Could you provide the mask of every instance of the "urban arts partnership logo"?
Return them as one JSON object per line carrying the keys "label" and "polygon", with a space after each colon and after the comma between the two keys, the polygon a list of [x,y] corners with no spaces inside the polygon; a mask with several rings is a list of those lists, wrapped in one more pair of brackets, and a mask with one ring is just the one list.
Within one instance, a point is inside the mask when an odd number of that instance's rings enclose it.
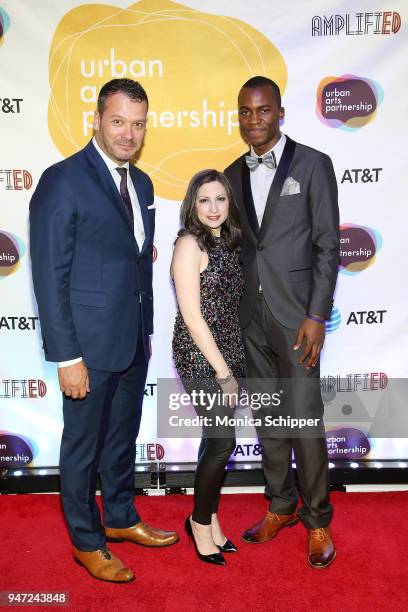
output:
{"label": "urban arts partnership logo", "polygon": [[181,200],[191,176],[208,164],[209,155],[213,167],[224,167],[247,149],[239,136],[236,94],[243,82],[255,74],[267,74],[269,67],[273,66],[273,77],[284,93],[287,80],[287,68],[281,53],[265,36],[246,23],[232,17],[205,13],[168,0],[142,0],[124,8],[99,4],[81,4],[64,15],[56,29],[50,49],[49,69],[50,93],[48,117],[49,130],[54,144],[64,156],[70,155],[86,144],[92,133],[92,124],[98,91],[103,84],[113,78],[127,77],[141,80],[149,95],[149,121],[145,144],[137,165],[150,174],[158,196],[168,199]]}
{"label": "urban arts partnership logo", "polygon": [[366,78],[361,78],[354,75],[343,75],[339,77],[326,77],[318,84],[316,111],[318,117],[327,127],[340,128],[347,131],[353,131],[366,125],[375,118],[377,109],[384,97],[382,88],[379,84]]}
{"label": "urban arts partnership logo", "polygon": [[357,428],[353,427],[344,427],[340,428],[335,428],[326,431],[326,440],[329,459],[356,459],[367,456],[371,449],[368,437],[364,432]]}
{"label": "urban arts partnership logo", "polygon": [[32,442],[20,435],[4,431],[0,431],[0,467],[7,467],[12,468],[28,466],[32,461],[35,454],[34,445]]}
{"label": "urban arts partnership logo", "polygon": [[3,44],[5,35],[10,26],[10,21],[9,17],[6,12],[1,6],[0,9],[0,46]]}
{"label": "urban arts partnership logo", "polygon": [[398,33],[401,27],[401,17],[399,13],[394,11],[386,11],[382,12],[358,12],[354,14],[348,13],[342,15],[340,14],[317,16],[312,17],[312,36],[337,36],[341,34],[352,36],[360,35],[389,35]]}
{"label": "urban arts partnership logo", "polygon": [[373,229],[348,223],[340,226],[340,261],[339,268],[342,273],[348,275],[353,275],[357,274],[371,266],[375,261],[376,256],[382,245],[382,239],[379,233]]}
{"label": "urban arts partnership logo", "polygon": [[1,230],[0,231],[0,280],[12,274],[18,270],[21,258],[25,252],[25,248],[21,239],[16,236]]}

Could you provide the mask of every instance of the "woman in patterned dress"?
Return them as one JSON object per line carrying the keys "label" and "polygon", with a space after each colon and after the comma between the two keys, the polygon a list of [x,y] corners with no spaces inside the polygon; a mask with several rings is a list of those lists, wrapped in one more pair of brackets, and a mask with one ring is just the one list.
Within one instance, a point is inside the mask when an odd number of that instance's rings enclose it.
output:
{"label": "woman in patterned dress", "polygon": [[178,308],[173,337],[173,356],[176,368],[187,392],[204,389],[221,399],[210,409],[203,403],[194,405],[197,415],[211,418],[212,425],[204,425],[195,480],[193,513],[186,521],[186,531],[193,537],[198,557],[204,561],[219,565],[226,564],[222,552],[236,552],[236,548],[222,531],[217,515],[219,493],[228,459],[235,447],[235,434],[233,426],[216,427],[216,417],[232,417],[238,394],[238,379],[244,376],[244,352],[239,323],[239,302],[243,292],[243,277],[239,257],[240,234],[238,212],[229,183],[223,174],[215,170],[202,170],[191,179],[180,213],[183,227],[179,232],[175,245],[171,268],[178,304]]}

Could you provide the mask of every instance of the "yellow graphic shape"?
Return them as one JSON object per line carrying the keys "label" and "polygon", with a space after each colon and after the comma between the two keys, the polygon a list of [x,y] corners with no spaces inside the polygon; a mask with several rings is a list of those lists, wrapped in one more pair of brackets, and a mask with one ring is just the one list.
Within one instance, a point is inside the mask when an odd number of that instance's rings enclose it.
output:
{"label": "yellow graphic shape", "polygon": [[376,255],[373,255],[371,258],[364,261],[361,261],[353,262],[345,266],[346,270],[356,273],[356,272],[360,272],[370,267],[375,263],[376,259]]}
{"label": "yellow graphic shape", "polygon": [[53,142],[65,157],[82,148],[92,137],[92,118],[100,86],[113,78],[132,78],[141,82],[149,97],[149,120],[145,144],[137,162],[139,167],[148,173],[154,182],[156,193],[163,198],[181,200],[192,175],[200,169],[214,167],[221,170],[247,149],[240,136],[236,108],[238,91],[244,82],[255,75],[264,75],[276,81],[283,92],[286,86],[287,72],[283,57],[268,39],[246,23],[234,18],[204,13],[167,0],[142,0],[125,9],[99,4],[78,6],[66,14],[57,26],[51,45],[49,60],[50,95],[48,117],[49,129]]}
{"label": "yellow graphic shape", "polygon": [[9,266],[0,266],[0,280],[2,277],[6,277],[18,271],[20,267],[20,261],[18,261],[14,264]]}

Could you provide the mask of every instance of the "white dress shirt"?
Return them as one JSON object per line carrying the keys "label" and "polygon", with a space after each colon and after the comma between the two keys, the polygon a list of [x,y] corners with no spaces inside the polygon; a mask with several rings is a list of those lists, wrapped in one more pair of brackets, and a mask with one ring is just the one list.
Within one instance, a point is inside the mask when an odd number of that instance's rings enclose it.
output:
{"label": "white dress shirt", "polygon": [[[251,188],[254,204],[259,226],[261,226],[267,200],[268,195],[275,175],[276,169],[272,169],[261,163],[255,169],[250,171],[250,178]],[[286,141],[286,136],[282,133],[279,140],[271,149],[261,156],[257,155],[251,145],[251,155],[258,157],[263,157],[272,150],[274,154],[277,166],[281,158]]]}
{"label": "white dress shirt", "polygon": [[[145,239],[145,234],[142,216],[136,191],[130,176],[129,167],[129,162],[127,162],[120,167],[127,169],[127,186],[132,206],[134,221],[134,234],[138,245],[139,251],[141,250]],[[120,187],[121,177],[117,170],[118,164],[112,160],[102,151],[94,136],[92,143],[104,161],[120,194]],[[78,363],[82,361],[82,357],[58,363],[58,367],[64,367]]]}

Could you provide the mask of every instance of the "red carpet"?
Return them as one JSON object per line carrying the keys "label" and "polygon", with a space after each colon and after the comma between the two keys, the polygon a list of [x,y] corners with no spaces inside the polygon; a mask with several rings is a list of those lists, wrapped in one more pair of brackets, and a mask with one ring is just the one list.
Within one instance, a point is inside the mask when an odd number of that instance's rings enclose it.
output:
{"label": "red carpet", "polygon": [[[276,540],[260,545],[250,545],[240,541],[240,532],[259,519],[267,507],[263,495],[223,495],[220,516],[228,535],[239,547],[239,553],[227,555],[227,567],[213,567],[198,561],[182,530],[184,518],[191,509],[192,496],[137,497],[138,508],[145,521],[159,527],[180,530],[181,542],[167,549],[153,550],[125,543],[111,545],[113,551],[136,572],[136,582],[118,585],[96,581],[71,560],[69,539],[60,513],[59,497],[55,495],[35,495],[1,496],[0,501],[1,547],[0,552],[0,590],[70,591],[69,610],[86,612],[123,611],[157,612],[190,611],[243,611],[249,610],[281,612],[302,610],[359,612],[372,611],[408,611],[408,526],[408,493],[336,493],[331,496],[336,507],[333,531],[338,554],[332,566],[324,570],[311,569],[306,562],[306,531],[300,524],[282,531]],[[34,607],[33,609],[51,610],[56,608]]]}

